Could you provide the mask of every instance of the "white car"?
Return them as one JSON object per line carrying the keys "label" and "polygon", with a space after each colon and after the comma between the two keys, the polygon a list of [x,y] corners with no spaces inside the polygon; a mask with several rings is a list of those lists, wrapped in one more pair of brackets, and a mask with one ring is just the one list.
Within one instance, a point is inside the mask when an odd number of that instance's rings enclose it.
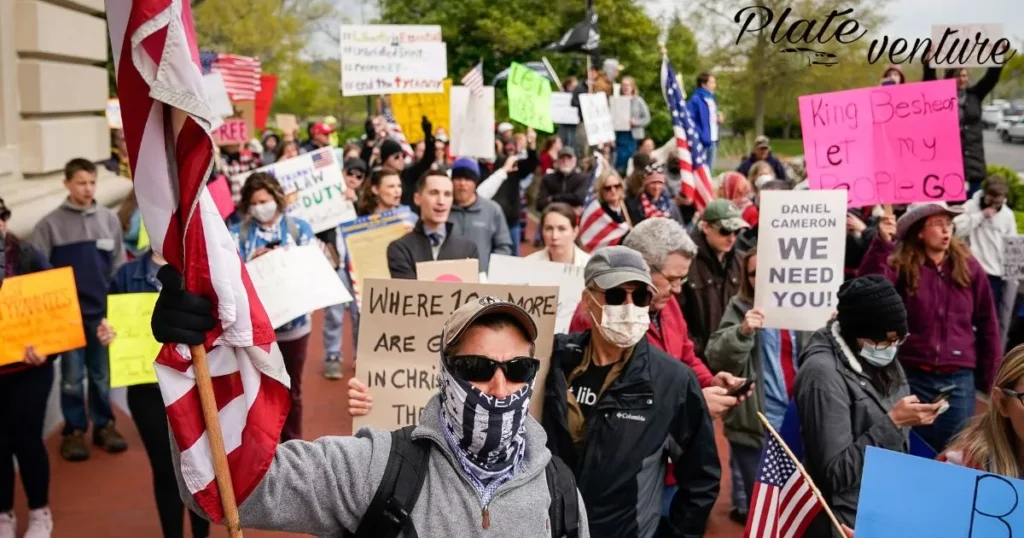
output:
{"label": "white car", "polygon": [[1003,141],[1009,143],[1018,140],[1024,141],[1024,117],[1021,117],[1014,123],[1007,125],[1005,130],[1000,132],[1000,136]]}
{"label": "white car", "polygon": [[996,126],[996,131],[1004,141],[1006,140],[1007,132],[1010,126],[1017,124],[1021,118],[1024,118],[1024,110],[1013,108],[1002,110],[1002,119]]}

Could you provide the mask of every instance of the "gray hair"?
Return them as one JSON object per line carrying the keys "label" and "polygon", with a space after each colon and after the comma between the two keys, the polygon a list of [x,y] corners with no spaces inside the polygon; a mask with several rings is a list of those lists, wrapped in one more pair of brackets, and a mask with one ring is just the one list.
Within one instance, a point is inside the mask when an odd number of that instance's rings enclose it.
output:
{"label": "gray hair", "polygon": [[679,254],[691,260],[696,255],[698,250],[696,245],[681,225],[675,220],[668,218],[649,218],[634,226],[622,243],[625,246],[639,252],[650,267],[652,271],[660,271],[669,255]]}

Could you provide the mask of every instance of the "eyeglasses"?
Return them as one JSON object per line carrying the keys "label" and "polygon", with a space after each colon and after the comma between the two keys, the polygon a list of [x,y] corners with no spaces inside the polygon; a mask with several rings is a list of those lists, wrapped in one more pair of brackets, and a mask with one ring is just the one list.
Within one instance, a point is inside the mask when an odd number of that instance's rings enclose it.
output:
{"label": "eyeglasses", "polygon": [[639,307],[645,307],[649,306],[652,298],[651,292],[645,287],[639,287],[634,289],[631,293],[623,288],[616,287],[606,290],[595,289],[591,290],[604,294],[606,304],[616,306],[624,304],[626,299],[627,295],[631,295],[633,304]]}
{"label": "eyeglasses", "polygon": [[603,187],[603,191],[608,192],[612,191],[613,190],[622,190],[624,185],[620,184],[612,184],[610,185],[604,185]]}
{"label": "eyeglasses", "polygon": [[1024,393],[1018,392],[1012,389],[1001,387],[1000,388],[1001,391],[1008,396],[1015,398],[1021,401],[1022,405],[1024,405]]}
{"label": "eyeglasses", "polygon": [[906,341],[909,336],[909,333],[903,337],[897,340],[878,343],[873,344],[873,347],[878,350],[888,349],[892,347],[897,347],[901,345]]}
{"label": "eyeglasses", "polygon": [[507,361],[497,361],[485,356],[477,355],[457,355],[446,357],[446,364],[453,374],[466,381],[473,382],[486,382],[491,380],[498,369],[502,370],[504,376],[509,382],[518,383],[525,383],[533,380],[540,368],[540,361],[530,357],[517,357]]}
{"label": "eyeglasses", "polygon": [[654,270],[654,272],[662,276],[669,283],[670,287],[674,288],[683,284],[688,280],[688,275],[677,277],[670,277],[661,271],[659,270]]}

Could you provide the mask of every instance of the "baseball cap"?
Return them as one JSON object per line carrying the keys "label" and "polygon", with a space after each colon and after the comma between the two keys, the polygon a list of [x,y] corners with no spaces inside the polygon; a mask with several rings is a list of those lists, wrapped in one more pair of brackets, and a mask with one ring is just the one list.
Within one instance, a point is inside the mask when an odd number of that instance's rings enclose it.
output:
{"label": "baseball cap", "polygon": [[770,139],[766,136],[762,135],[755,138],[754,144],[754,148],[770,147]]}
{"label": "baseball cap", "polygon": [[733,231],[749,227],[749,225],[742,217],[742,213],[734,203],[728,200],[722,199],[716,199],[706,206],[703,213],[702,220],[710,224],[718,223],[723,229]]}
{"label": "baseball cap", "polygon": [[498,133],[503,133],[507,131],[511,131],[514,129],[513,125],[507,122],[503,122],[498,125],[497,130]]}
{"label": "baseball cap", "polygon": [[353,158],[348,160],[344,164],[344,170],[347,174],[347,172],[356,171],[360,171],[365,174],[367,171],[367,165],[362,159],[358,158]]}
{"label": "baseball cap", "polygon": [[311,133],[315,135],[316,134],[330,134],[333,132],[333,128],[327,123],[319,122],[321,123],[315,123],[312,128]]}
{"label": "baseball cap", "polygon": [[558,153],[558,158],[565,157],[576,157],[576,153],[574,147],[563,147]]}
{"label": "baseball cap", "polygon": [[532,343],[536,340],[538,331],[534,320],[524,309],[517,305],[494,296],[483,296],[468,302],[454,311],[449,317],[442,330],[442,351],[447,350],[460,339],[473,322],[486,315],[495,314],[506,314],[513,318],[526,333],[528,340]]}
{"label": "baseball cap", "polygon": [[589,286],[593,284],[603,290],[611,289],[628,282],[641,282],[653,289],[656,289],[651,279],[649,267],[639,252],[630,248],[620,245],[600,248],[594,252],[584,268],[584,277],[585,285]]}

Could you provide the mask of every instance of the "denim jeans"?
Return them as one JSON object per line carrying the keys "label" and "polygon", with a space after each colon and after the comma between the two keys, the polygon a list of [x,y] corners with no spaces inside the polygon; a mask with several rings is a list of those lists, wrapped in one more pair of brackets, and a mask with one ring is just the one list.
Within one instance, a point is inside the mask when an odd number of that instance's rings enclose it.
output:
{"label": "denim jeans", "polygon": [[637,150],[638,141],[634,139],[631,131],[620,131],[616,133],[615,150],[615,168],[622,174],[624,174],[629,160]]}
{"label": "denim jeans", "polygon": [[[108,348],[101,344],[96,334],[100,321],[85,319],[83,323],[86,339],[86,346],[63,354],[61,360],[61,407],[65,422],[63,429],[65,435],[77,430],[84,431],[88,429],[90,417],[96,430],[102,428],[114,421],[109,395],[110,389],[110,381]],[[88,417],[86,413],[86,397],[85,382],[88,377]]]}
{"label": "denim jeans", "polygon": [[730,442],[730,463],[732,483],[732,506],[741,514],[747,514],[761,456],[761,449]]}
{"label": "denim jeans", "polygon": [[[336,354],[340,356],[342,352],[342,332],[344,324],[344,311],[348,310],[351,320],[352,328],[351,335],[354,357],[358,349],[358,334],[360,315],[357,303],[354,299],[349,303],[331,306],[324,309],[323,344],[325,357]],[[342,266],[337,271],[339,277],[348,292],[354,296],[354,291],[348,271]]]}
{"label": "denim jeans", "polygon": [[931,373],[907,367],[906,373],[911,392],[923,402],[932,402],[940,388],[950,385],[956,385],[956,389],[948,400],[949,409],[938,417],[932,425],[915,427],[914,431],[937,452],[941,452],[947,447],[948,443],[964,426],[975,413],[976,408],[974,374],[972,370],[962,369],[950,374]]}
{"label": "denim jeans", "polygon": [[509,228],[509,231],[512,243],[512,256],[519,256],[521,239],[522,239],[522,224],[517,224]]}
{"label": "denim jeans", "polygon": [[718,141],[705,145],[706,157],[708,168],[713,175],[715,173],[714,166],[717,154],[717,149]]}

